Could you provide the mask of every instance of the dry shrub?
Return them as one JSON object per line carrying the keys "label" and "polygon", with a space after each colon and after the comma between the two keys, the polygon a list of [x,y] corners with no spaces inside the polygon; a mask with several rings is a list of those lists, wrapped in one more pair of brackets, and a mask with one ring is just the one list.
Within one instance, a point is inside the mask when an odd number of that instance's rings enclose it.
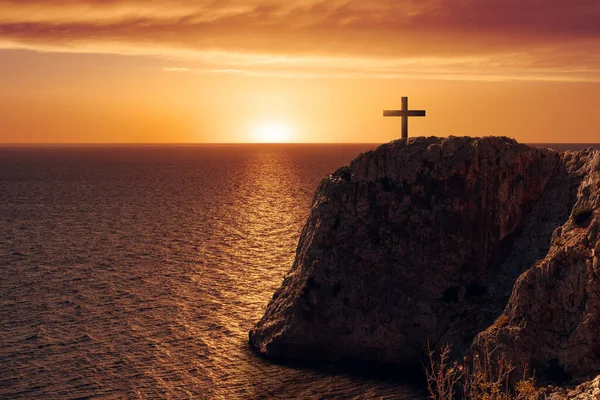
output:
{"label": "dry shrub", "polygon": [[[438,357],[430,348],[428,353],[429,365],[426,369],[428,391],[433,400],[453,400],[457,399],[470,400],[540,400],[545,399],[544,389],[537,388],[534,377],[528,377],[524,374],[521,380],[514,385],[510,385],[510,375],[516,368],[509,363],[503,355],[496,357],[494,354],[497,349],[491,349],[486,345],[482,346],[482,350],[476,351],[468,360],[466,356],[461,362],[456,361],[450,362],[451,347],[447,345],[440,350]],[[522,371],[527,371],[525,364]]]}
{"label": "dry shrub", "polygon": [[464,369],[463,365],[459,365],[456,361],[452,364],[449,363],[451,348],[447,345],[440,350],[439,359],[436,358],[434,351],[430,349],[428,343],[428,348],[429,366],[426,370],[427,384],[429,393],[434,400],[451,400],[455,398],[456,388],[464,377]]}

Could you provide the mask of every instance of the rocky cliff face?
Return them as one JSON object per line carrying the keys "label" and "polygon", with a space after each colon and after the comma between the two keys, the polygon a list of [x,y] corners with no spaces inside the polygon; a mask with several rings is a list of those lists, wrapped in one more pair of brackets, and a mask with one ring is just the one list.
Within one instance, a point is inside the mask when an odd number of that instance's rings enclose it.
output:
{"label": "rocky cliff face", "polygon": [[518,278],[505,312],[486,330],[479,335],[478,339],[487,342],[512,358],[514,364],[520,365],[523,360],[551,380],[566,381],[575,376],[587,375],[600,372],[600,220],[597,211],[600,207],[600,151],[585,151],[580,153],[569,152],[561,155],[562,163],[571,176],[577,177],[578,182],[577,199],[570,216],[553,234],[550,251]]}
{"label": "rocky cliff face", "polygon": [[294,263],[261,319],[250,333],[250,345],[266,357],[291,359],[360,360],[418,366],[427,346],[450,343],[459,353],[469,348],[477,334],[541,368],[570,375],[600,370],[598,317],[600,288],[595,250],[600,251],[595,213],[600,202],[600,155],[596,152],[564,153],[528,147],[507,138],[415,138],[393,142],[363,155],[325,179],[315,195],[311,213],[302,233]]}

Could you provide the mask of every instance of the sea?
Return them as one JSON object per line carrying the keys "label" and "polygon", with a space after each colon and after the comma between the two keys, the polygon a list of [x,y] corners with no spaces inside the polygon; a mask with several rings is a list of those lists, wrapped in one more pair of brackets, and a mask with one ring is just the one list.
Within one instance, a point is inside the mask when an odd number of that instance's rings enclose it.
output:
{"label": "sea", "polygon": [[[306,220],[317,184],[327,175],[365,151],[375,148],[376,144],[316,145],[35,145],[0,147],[0,399],[421,399],[427,397],[422,385],[401,374],[386,374],[343,365],[278,365],[254,355],[248,345],[248,332],[261,317],[268,302],[292,264],[300,232]],[[600,146],[596,145],[546,145],[561,150]]]}

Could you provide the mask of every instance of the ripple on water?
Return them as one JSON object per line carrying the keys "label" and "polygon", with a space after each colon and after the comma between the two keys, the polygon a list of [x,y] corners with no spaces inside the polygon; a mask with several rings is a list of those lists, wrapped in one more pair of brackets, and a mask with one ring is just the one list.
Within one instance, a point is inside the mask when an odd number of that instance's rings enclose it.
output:
{"label": "ripple on water", "polygon": [[415,392],[399,382],[375,380],[355,375],[274,365],[254,356],[247,347],[247,332],[261,316],[267,303],[291,265],[300,231],[309,211],[313,192],[321,178],[372,146],[221,146],[18,148],[0,148],[0,272],[0,398],[298,398],[415,398]]}

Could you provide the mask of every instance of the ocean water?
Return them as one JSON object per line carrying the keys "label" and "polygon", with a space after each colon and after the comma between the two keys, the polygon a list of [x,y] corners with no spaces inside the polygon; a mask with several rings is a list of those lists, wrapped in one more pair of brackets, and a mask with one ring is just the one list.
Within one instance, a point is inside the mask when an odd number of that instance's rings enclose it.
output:
{"label": "ocean water", "polygon": [[0,398],[34,399],[143,398],[253,399],[258,398],[357,398],[419,398],[422,392],[397,378],[389,379],[331,366],[316,368],[276,365],[260,359],[248,349],[247,335],[292,264],[300,231],[308,215],[314,191],[321,179],[374,145],[205,145],[201,146],[60,146],[0,147]]}
{"label": "ocean water", "polygon": [[[354,399],[421,399],[424,392],[400,374],[390,378],[335,366],[310,367],[276,365],[258,358],[248,348],[247,335],[292,264],[300,231],[307,217],[315,188],[323,177],[375,145],[206,145],[198,146],[58,146],[0,147],[0,398],[45,399],[147,398],[242,399],[331,398]],[[546,145],[560,150],[599,146],[595,145]]]}

